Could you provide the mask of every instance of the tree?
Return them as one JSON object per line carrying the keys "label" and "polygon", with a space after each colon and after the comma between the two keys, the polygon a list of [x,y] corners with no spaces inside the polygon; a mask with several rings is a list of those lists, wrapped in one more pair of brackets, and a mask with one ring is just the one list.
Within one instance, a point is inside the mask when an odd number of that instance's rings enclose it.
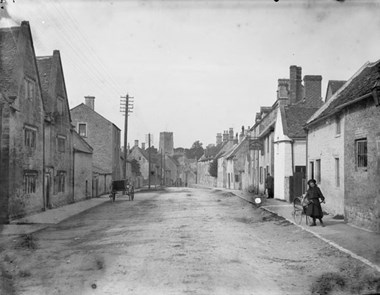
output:
{"label": "tree", "polygon": [[186,157],[189,159],[194,159],[199,160],[200,157],[204,154],[204,150],[202,146],[202,143],[198,140],[194,142],[191,148],[186,150]]}
{"label": "tree", "polygon": [[131,168],[132,174],[133,172],[136,176],[140,176],[141,174],[140,170],[140,166],[139,162],[135,159],[134,158],[131,162]]}
{"label": "tree", "polygon": [[211,176],[213,177],[217,177],[218,173],[218,159],[216,158],[214,159],[210,162],[208,171]]}

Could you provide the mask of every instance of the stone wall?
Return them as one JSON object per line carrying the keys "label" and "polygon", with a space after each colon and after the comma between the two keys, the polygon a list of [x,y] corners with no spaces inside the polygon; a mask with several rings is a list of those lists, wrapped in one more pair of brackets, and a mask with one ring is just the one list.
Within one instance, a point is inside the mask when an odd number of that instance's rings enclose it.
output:
{"label": "stone wall", "polygon": [[[345,181],[345,213],[348,221],[360,227],[366,228],[380,233],[380,132],[379,128],[380,124],[380,107],[375,107],[371,99],[361,102],[361,104],[351,108],[347,111],[345,123],[345,162],[344,169],[346,174]],[[358,167],[357,162],[357,152],[356,141],[360,139],[367,139],[367,167]]]}

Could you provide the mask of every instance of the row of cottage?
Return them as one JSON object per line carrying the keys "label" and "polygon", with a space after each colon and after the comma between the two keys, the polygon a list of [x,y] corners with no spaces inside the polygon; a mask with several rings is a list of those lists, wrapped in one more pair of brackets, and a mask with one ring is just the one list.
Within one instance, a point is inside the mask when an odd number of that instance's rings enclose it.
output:
{"label": "row of cottage", "polygon": [[86,97],[86,101],[70,110],[60,54],[56,49],[51,56],[36,57],[29,23],[24,21],[18,26],[0,29],[0,169],[0,223],[7,223],[14,218],[100,195],[108,192],[111,180],[120,179],[123,160],[120,150],[120,128],[94,111],[94,97]]}
{"label": "row of cottage", "polygon": [[[321,85],[322,77],[318,75],[305,75],[302,81],[302,68],[297,66],[290,66],[290,74],[288,79],[278,79],[277,98],[271,107],[261,107],[256,116],[253,126],[235,135],[233,129],[217,134],[216,145],[209,146],[198,162],[197,178],[198,184],[210,186],[244,190],[259,194],[265,193],[265,181],[268,173],[274,176],[274,194],[276,198],[290,202],[295,198],[305,193],[307,179],[315,179],[327,199],[324,208],[328,213],[338,217],[344,217],[348,223],[380,233],[380,69],[380,61],[371,63],[367,61],[348,81],[339,81],[333,80],[328,82],[325,99],[322,99]],[[212,172],[213,165],[218,172]]]}

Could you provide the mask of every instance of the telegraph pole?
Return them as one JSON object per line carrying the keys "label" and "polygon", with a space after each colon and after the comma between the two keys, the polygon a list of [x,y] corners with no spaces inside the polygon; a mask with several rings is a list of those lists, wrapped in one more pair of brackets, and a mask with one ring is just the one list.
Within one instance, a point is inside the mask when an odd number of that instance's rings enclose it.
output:
{"label": "telegraph pole", "polygon": [[148,144],[149,148],[148,159],[149,166],[148,181],[148,188],[150,191],[151,181],[151,135],[149,132],[148,137]]}
{"label": "telegraph pole", "polygon": [[128,152],[127,147],[127,143],[128,123],[128,119],[129,113],[132,113],[133,107],[133,97],[129,97],[127,93],[125,97],[121,96],[120,109],[120,111],[124,113],[125,118],[124,131],[124,157],[123,172],[123,176],[125,180],[126,178],[126,172],[127,158]]}

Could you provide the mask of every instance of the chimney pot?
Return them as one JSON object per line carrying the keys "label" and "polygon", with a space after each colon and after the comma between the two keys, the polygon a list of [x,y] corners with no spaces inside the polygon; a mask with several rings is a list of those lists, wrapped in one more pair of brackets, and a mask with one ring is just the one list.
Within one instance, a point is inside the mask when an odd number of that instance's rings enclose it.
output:
{"label": "chimney pot", "polygon": [[135,140],[135,145],[137,148],[139,144],[139,140]]}
{"label": "chimney pot", "polygon": [[145,149],[145,143],[141,143],[141,147],[144,151]]}

